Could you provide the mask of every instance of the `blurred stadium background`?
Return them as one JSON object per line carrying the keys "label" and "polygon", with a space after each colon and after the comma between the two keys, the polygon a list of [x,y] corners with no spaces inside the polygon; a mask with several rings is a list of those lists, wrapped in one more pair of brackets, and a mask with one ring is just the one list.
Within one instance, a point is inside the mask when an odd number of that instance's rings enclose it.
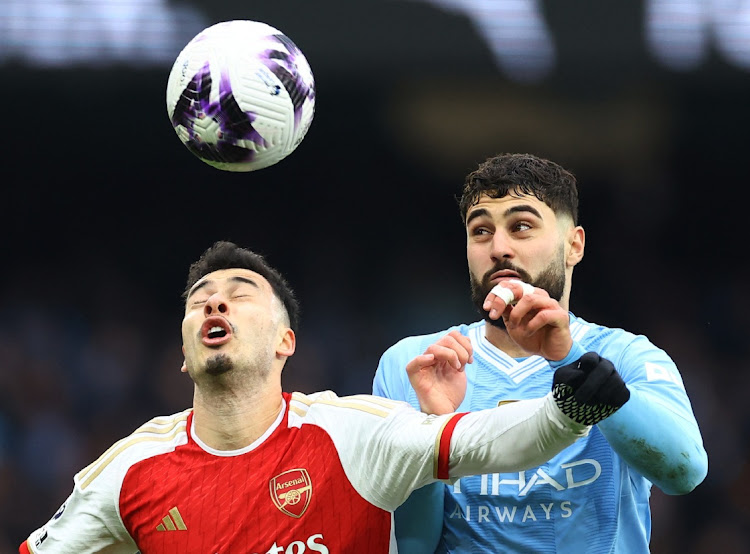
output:
{"label": "blurred stadium background", "polygon": [[[576,271],[571,308],[583,318],[645,334],[671,354],[680,367],[710,454],[709,478],[691,495],[671,498],[653,491],[653,553],[726,554],[750,552],[750,420],[748,348],[748,128],[750,124],[750,4],[741,1],[689,0],[596,1],[474,0],[253,0],[0,0],[0,100],[3,106],[2,153],[0,331],[0,551],[10,552],[57,509],[70,490],[72,474],[150,417],[183,409],[191,404],[191,383],[180,372],[181,292],[189,263],[216,239],[232,239],[262,253],[286,274],[302,300],[303,316],[298,352],[285,369],[285,388],[307,391],[331,388],[341,393],[368,392],[380,353],[397,339],[476,319],[469,300],[462,229],[454,201],[464,175],[487,156],[502,151],[527,151],[554,159],[577,173],[581,187],[581,220],[588,232],[587,257]],[[305,53],[315,72],[318,95],[316,117],[306,139],[291,157],[262,172],[236,175],[216,171],[194,158],[177,139],[167,119],[163,96],[170,66],[182,46],[203,27],[225,19],[260,19],[286,32]]]}

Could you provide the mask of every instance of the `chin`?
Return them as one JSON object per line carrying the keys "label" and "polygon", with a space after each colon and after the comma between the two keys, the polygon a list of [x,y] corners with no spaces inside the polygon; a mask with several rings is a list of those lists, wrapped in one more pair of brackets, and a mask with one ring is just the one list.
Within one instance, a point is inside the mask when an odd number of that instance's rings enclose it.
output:
{"label": "chin", "polygon": [[204,370],[206,374],[215,376],[227,373],[233,369],[233,361],[225,354],[217,354],[206,361]]}
{"label": "chin", "polygon": [[485,315],[484,319],[488,324],[492,325],[492,326],[505,331],[506,327],[504,321],[502,317],[498,319],[492,319],[487,315]]}

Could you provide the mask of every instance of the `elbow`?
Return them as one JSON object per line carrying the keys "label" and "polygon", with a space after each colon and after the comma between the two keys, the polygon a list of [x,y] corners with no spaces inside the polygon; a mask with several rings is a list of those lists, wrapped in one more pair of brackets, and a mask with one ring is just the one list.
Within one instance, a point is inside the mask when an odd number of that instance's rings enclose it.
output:
{"label": "elbow", "polygon": [[690,493],[704,480],[707,475],[708,469],[708,461],[707,454],[702,445],[696,445],[692,453],[682,452],[681,455],[682,460],[671,468],[664,476],[663,483],[656,483],[662,491],[669,495],[682,495]]}

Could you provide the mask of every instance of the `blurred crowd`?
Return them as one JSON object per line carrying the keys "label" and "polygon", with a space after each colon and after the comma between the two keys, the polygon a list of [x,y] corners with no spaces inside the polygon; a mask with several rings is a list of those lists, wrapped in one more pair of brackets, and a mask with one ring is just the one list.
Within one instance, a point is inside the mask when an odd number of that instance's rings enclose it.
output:
{"label": "blurred crowd", "polygon": [[[653,554],[747,554],[750,550],[750,369],[748,255],[743,229],[749,203],[745,135],[750,123],[747,74],[714,52],[706,66],[687,72],[668,72],[645,53],[641,2],[587,3],[575,9],[561,2],[524,3],[543,7],[559,49],[554,75],[538,87],[516,87],[500,74],[473,21],[460,10],[440,11],[431,5],[468,6],[469,2],[324,1],[287,4],[270,0],[251,2],[168,2],[177,5],[199,4],[211,20],[250,18],[277,23],[304,49],[319,82],[316,118],[306,139],[287,161],[251,175],[219,175],[193,158],[176,139],[164,112],[163,97],[168,69],[29,71],[14,58],[0,67],[4,110],[2,215],[3,271],[0,275],[0,552],[11,552],[57,510],[72,489],[72,476],[148,419],[190,407],[193,383],[181,372],[181,287],[189,263],[216,239],[230,239],[261,252],[286,275],[302,301],[302,319],[297,352],[283,372],[284,389],[308,392],[330,388],[341,394],[369,393],[380,354],[397,340],[477,319],[469,299],[463,232],[453,199],[465,174],[487,155],[505,151],[536,153],[572,169],[581,184],[581,222],[587,231],[586,257],[574,273],[571,309],[586,320],[646,335],[674,358],[682,375],[709,453],[709,477],[690,495],[674,497],[651,491]],[[24,41],[38,21],[28,16],[13,24]],[[718,41],[707,31],[678,35],[712,44]],[[76,54],[52,41],[53,54]],[[0,61],[12,52],[0,37]],[[679,11],[677,25],[689,24],[692,19]],[[476,2],[486,11],[501,2]],[[522,3],[506,3],[515,14]]]}

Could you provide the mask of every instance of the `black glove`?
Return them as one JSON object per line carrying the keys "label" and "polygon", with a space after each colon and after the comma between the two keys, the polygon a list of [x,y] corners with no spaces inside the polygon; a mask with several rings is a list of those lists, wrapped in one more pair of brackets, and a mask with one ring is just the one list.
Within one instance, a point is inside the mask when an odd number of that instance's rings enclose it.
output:
{"label": "black glove", "polygon": [[593,425],[610,416],[629,400],[630,393],[621,377],[609,360],[602,358],[594,352],[587,352],[576,362],[559,368],[555,371],[552,390],[557,405],[563,413],[578,423],[586,425]]}

